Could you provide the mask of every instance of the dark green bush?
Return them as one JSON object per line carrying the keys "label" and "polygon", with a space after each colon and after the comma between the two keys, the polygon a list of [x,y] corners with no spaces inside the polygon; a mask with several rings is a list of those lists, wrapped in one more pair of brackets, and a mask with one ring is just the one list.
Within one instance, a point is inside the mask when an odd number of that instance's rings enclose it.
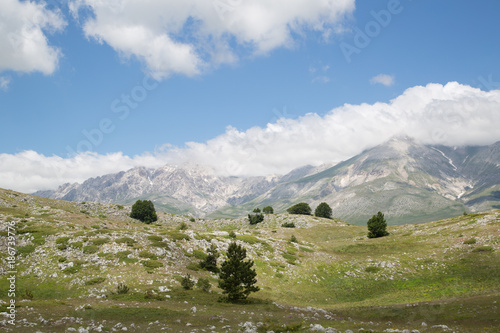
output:
{"label": "dark green bush", "polygon": [[286,210],[290,214],[296,214],[307,215],[311,215],[312,210],[310,206],[306,203],[302,202],[294,205]]}

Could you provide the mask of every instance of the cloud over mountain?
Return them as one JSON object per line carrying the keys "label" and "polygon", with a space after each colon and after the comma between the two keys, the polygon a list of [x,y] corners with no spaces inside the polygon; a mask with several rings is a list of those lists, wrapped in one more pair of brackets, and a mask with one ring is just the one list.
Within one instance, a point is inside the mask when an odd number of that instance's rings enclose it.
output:
{"label": "cloud over mountain", "polygon": [[348,159],[366,149],[381,144],[394,136],[407,135],[424,144],[455,146],[490,144],[500,140],[500,90],[485,91],[451,81],[447,85],[433,84],[409,88],[404,93],[387,103],[352,105],[347,104],[332,110],[323,116],[312,113],[296,119],[283,118],[262,128],[256,127],[241,131],[229,126],[226,132],[204,143],[189,142],[183,147],[171,147],[154,153],[131,157],[118,153],[103,155],[91,153],[79,154],[68,159],[56,156],[47,157],[32,151],[26,151],[14,155],[0,154],[0,186],[27,192],[55,187],[65,182],[81,181],[87,178],[127,169],[137,166],[158,167],[167,163],[175,164],[194,163],[212,166],[219,174],[241,176],[250,175],[283,174],[297,167],[308,164],[316,165]]}

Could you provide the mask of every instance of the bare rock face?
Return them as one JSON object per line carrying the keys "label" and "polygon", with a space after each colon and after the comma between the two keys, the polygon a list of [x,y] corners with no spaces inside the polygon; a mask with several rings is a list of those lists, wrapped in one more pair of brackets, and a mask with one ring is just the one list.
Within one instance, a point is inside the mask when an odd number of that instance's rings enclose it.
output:
{"label": "bare rock face", "polygon": [[332,207],[334,216],[359,224],[378,211],[383,211],[392,223],[423,222],[460,214],[467,210],[485,210],[500,207],[500,143],[482,147],[446,147],[419,144],[409,138],[393,138],[384,144],[368,150],[346,161],[314,167],[309,165],[296,169],[284,176],[250,177],[231,177],[218,175],[210,168],[197,165],[188,165],[183,167],[167,165],[158,169],[136,168],[127,171],[89,179],[82,184],[64,184],[54,191],[37,192],[37,195],[51,198],[78,201],[96,201],[110,203],[131,204],[138,199],[153,200],[157,209],[173,213],[217,217],[236,217],[245,215],[254,208],[272,205],[276,212],[284,211],[293,204],[303,201],[314,207],[324,201]]}

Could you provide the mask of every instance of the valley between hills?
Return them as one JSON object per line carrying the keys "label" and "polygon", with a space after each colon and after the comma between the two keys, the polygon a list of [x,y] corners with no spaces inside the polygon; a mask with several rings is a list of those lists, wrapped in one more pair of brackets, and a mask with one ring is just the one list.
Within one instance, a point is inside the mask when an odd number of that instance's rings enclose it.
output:
{"label": "valley between hills", "polygon": [[[264,222],[250,226],[246,218],[206,219],[158,212],[158,221],[148,225],[130,218],[130,207],[118,204],[55,200],[0,189],[0,245],[1,249],[0,312],[0,328],[7,332],[356,332],[500,332],[500,210],[491,210],[424,223],[388,226],[389,236],[368,240],[366,226],[350,224],[342,220],[282,213],[265,215]],[[255,267],[260,291],[251,294],[246,304],[230,304],[219,301],[221,291],[217,286],[217,276],[200,268],[199,263],[211,245],[216,246],[223,258],[229,244],[234,241],[244,246]],[[189,273],[194,281],[205,278],[212,284],[208,291],[196,287],[192,290],[182,289],[180,282]],[[15,258],[9,255],[9,235],[15,229]],[[12,299],[15,304],[15,324],[10,321]],[[118,293],[119,286],[127,286],[128,292]],[[12,275],[15,279],[14,295],[9,295],[12,290]],[[283,227],[283,223],[294,224],[294,228]]]}

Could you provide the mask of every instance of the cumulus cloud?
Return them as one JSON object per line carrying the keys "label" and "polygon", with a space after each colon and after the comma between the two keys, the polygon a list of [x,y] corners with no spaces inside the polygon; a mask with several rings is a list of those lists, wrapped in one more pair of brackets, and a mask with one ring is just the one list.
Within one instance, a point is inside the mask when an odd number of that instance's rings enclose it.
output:
{"label": "cumulus cloud", "polygon": [[62,54],[60,50],[54,46],[50,46],[46,34],[63,30],[66,24],[59,10],[48,10],[43,4],[29,1],[7,0],[1,0],[0,5],[0,51],[0,72],[6,70],[10,70],[22,72],[31,72],[38,71],[47,75],[52,73],[57,69],[59,59]]}
{"label": "cumulus cloud", "polygon": [[371,147],[381,144],[394,136],[403,135],[410,136],[422,144],[457,146],[490,144],[500,140],[500,112],[500,90],[483,91],[469,86],[452,82],[445,85],[431,84],[409,88],[404,93],[387,103],[351,105],[347,104],[332,110],[323,116],[312,113],[294,119],[282,118],[264,127],[254,127],[242,132],[230,126],[226,132],[204,143],[189,142],[183,147],[168,147],[164,150],[131,158],[119,153],[107,155],[80,154],[68,159],[55,156],[47,157],[31,151],[13,155],[5,154],[0,155],[0,186],[28,192],[38,189],[53,188],[65,182],[82,181],[89,177],[127,169],[136,166],[158,167],[166,163],[181,165],[185,163],[194,163],[211,166],[220,174],[237,176],[283,174],[295,168],[308,164],[317,165],[345,160]]}
{"label": "cumulus cloud", "polygon": [[117,172],[139,166],[155,168],[159,167],[165,164],[161,157],[152,155],[147,153],[140,156],[130,157],[126,156],[121,153],[114,153],[105,155],[101,155],[94,153],[81,153],[70,158],[64,158],[57,156],[46,156],[33,151],[25,151],[15,154],[0,154],[0,187],[17,190],[26,193],[30,193],[40,190],[53,189],[62,184],[67,183],[82,182],[89,178]]}
{"label": "cumulus cloud", "polygon": [[212,1],[200,0],[150,0],[146,3],[134,0],[111,1],[93,0],[71,0],[70,9],[74,16],[81,19],[85,35],[102,43],[107,43],[124,57],[135,57],[142,61],[150,72],[158,79],[165,78],[172,74],[195,75],[220,64],[236,62],[241,56],[265,54],[274,49],[282,47],[293,47],[295,36],[303,35],[307,31],[316,31],[325,35],[333,29],[339,30],[345,15],[355,10],[354,0],[238,0],[234,1],[216,0]]}
{"label": "cumulus cloud", "polygon": [[7,91],[8,88],[11,81],[11,78],[9,77],[4,76],[0,77],[0,90]]}
{"label": "cumulus cloud", "polygon": [[381,84],[385,86],[389,86],[393,85],[395,81],[395,77],[392,75],[384,74],[380,74],[370,79],[370,83],[373,84]]}

